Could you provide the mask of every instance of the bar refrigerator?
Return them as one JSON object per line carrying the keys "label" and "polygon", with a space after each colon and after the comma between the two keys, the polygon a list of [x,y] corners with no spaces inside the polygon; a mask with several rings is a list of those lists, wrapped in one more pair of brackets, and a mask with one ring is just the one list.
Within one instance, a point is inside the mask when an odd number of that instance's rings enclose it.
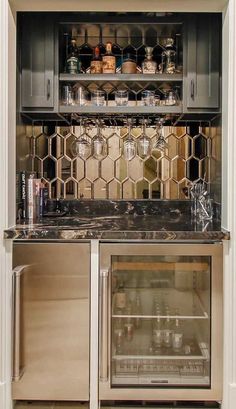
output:
{"label": "bar refrigerator", "polygon": [[100,263],[100,323],[99,400],[222,400],[222,244],[180,244],[102,243]]}

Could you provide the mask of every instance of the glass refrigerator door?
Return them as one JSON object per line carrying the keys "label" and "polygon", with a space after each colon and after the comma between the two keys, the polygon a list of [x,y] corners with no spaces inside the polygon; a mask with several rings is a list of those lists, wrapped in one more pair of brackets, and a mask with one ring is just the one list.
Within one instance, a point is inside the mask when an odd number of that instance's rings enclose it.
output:
{"label": "glass refrigerator door", "polygon": [[211,328],[211,256],[145,256],[112,256],[111,281],[112,285],[111,306],[112,315],[111,324],[111,387],[117,387],[131,386],[159,387],[210,387],[211,352],[210,348]]}

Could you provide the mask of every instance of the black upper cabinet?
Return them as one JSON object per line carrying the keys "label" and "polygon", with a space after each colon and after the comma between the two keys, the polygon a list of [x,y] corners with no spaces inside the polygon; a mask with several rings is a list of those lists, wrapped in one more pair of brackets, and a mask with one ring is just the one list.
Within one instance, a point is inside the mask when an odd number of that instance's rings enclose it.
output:
{"label": "black upper cabinet", "polygon": [[54,108],[54,25],[49,16],[39,14],[27,15],[22,15],[21,26],[21,105],[23,110],[30,108],[36,108],[41,110],[46,109],[50,110]]}
{"label": "black upper cabinet", "polygon": [[194,15],[191,14],[187,20],[186,24],[187,28],[186,60],[186,74],[184,88],[184,99],[185,105],[184,109],[218,109],[220,105],[220,50],[221,46],[220,35],[220,20],[219,15],[210,14]]}

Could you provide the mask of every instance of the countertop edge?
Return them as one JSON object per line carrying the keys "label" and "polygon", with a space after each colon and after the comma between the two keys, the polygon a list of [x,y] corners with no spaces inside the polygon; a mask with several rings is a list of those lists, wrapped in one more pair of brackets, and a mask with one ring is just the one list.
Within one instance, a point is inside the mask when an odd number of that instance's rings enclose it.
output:
{"label": "countertop edge", "polygon": [[102,230],[74,229],[46,228],[41,227],[41,228],[27,226],[18,228],[16,226],[5,230],[4,231],[4,239],[9,240],[80,240],[84,239],[89,240],[95,239],[102,240],[142,240],[185,241],[193,240],[214,241],[230,240],[230,232],[229,232],[223,228],[219,231],[174,231],[161,230],[157,231],[125,230]]}

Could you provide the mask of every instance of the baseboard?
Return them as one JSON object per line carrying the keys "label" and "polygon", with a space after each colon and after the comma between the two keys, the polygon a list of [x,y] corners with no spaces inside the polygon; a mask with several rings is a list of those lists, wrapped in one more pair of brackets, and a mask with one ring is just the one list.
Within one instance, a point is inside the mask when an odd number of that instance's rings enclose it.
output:
{"label": "baseboard", "polygon": [[236,383],[231,383],[229,386],[229,405],[228,409],[235,409],[236,405]]}
{"label": "baseboard", "polygon": [[13,402],[10,395],[9,388],[8,388],[6,383],[0,382],[0,409],[13,409]]}

